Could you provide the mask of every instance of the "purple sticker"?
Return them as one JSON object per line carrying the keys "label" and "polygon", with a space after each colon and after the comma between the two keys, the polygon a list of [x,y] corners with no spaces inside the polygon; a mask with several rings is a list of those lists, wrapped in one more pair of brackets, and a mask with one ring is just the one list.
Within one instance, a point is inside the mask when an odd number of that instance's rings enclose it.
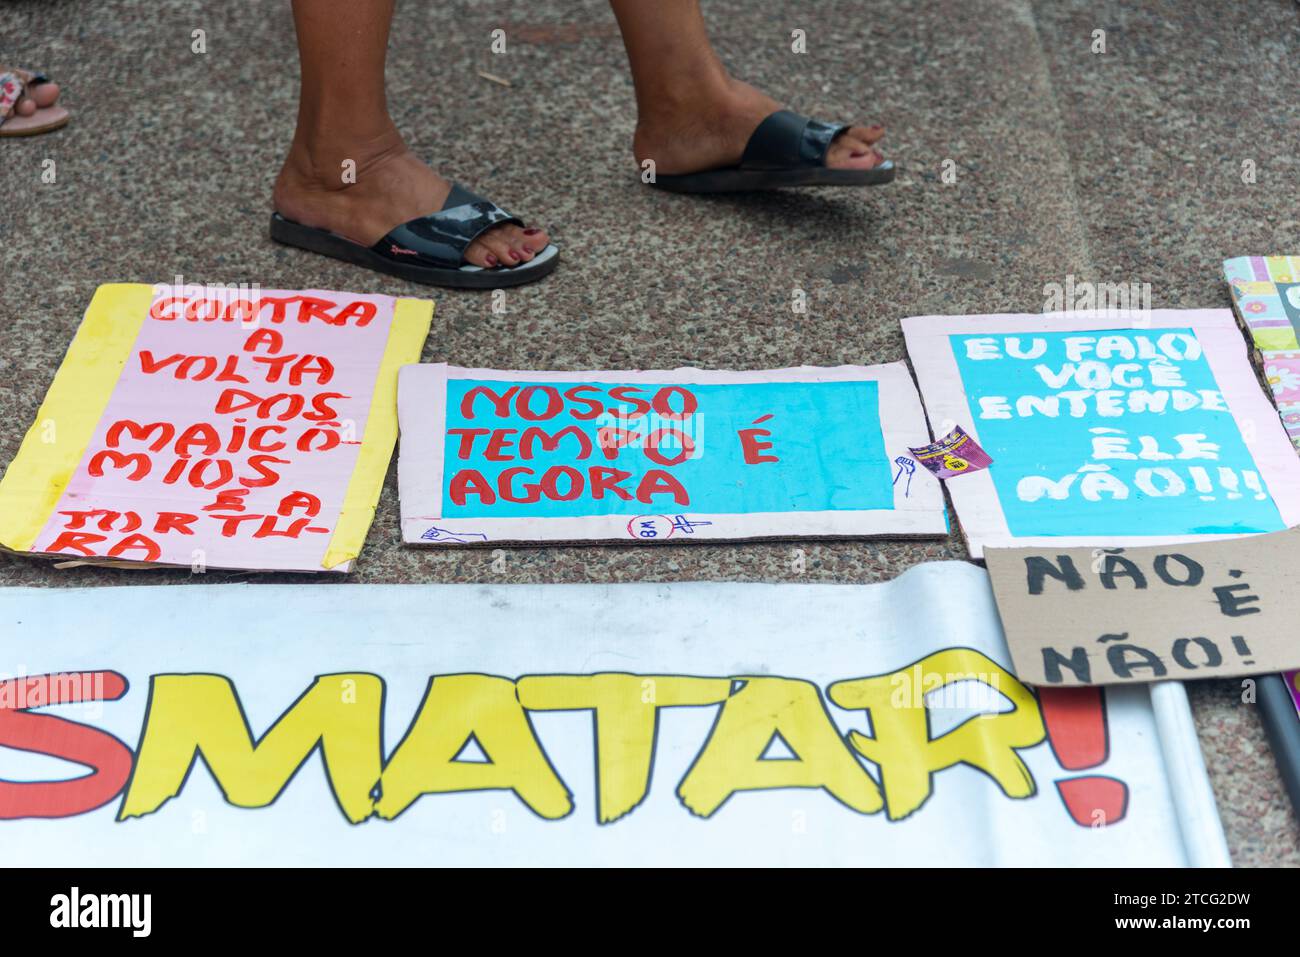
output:
{"label": "purple sticker", "polygon": [[936,443],[910,450],[917,461],[941,479],[947,479],[987,468],[994,460],[959,426],[955,426],[953,430]]}
{"label": "purple sticker", "polygon": [[1291,694],[1294,703],[1297,709],[1298,715],[1300,715],[1300,681],[1300,671],[1288,671],[1283,673],[1283,677]]}

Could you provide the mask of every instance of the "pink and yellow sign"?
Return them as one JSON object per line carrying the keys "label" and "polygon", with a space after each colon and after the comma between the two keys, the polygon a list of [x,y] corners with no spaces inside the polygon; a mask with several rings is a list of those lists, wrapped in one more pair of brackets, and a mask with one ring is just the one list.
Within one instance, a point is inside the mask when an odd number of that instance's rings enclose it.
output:
{"label": "pink and yellow sign", "polygon": [[28,434],[0,484],[0,543],[9,549],[76,560],[141,562],[202,567],[345,572],[364,541],[396,438],[396,375],[399,365],[417,360],[431,322],[432,302],[351,293],[117,284],[100,287]]}

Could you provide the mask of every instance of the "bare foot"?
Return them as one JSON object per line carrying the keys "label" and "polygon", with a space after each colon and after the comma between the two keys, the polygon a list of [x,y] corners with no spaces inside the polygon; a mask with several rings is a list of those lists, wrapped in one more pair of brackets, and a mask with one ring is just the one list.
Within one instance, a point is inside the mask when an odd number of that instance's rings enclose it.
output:
{"label": "bare foot", "polygon": [[[633,150],[639,165],[648,159],[654,161],[656,172],[667,176],[738,165],[751,135],[769,114],[783,108],[781,104],[745,83],[728,79],[713,92],[698,96],[688,106],[660,111],[639,117],[633,143]],[[825,166],[838,169],[870,169],[885,161],[875,145],[885,136],[883,126],[852,126],[833,141],[826,155]]]}
{"label": "bare foot", "polygon": [[[331,143],[327,151],[314,150],[296,139],[274,186],[273,201],[275,210],[285,217],[307,226],[326,229],[369,247],[395,227],[416,218],[441,211],[452,185],[412,154],[395,131],[350,148]],[[486,231],[465,250],[465,261],[484,268],[518,265],[533,260],[551,241],[544,229],[504,224]],[[355,161],[355,182],[345,182],[341,157]],[[317,160],[322,153],[330,159]]]}

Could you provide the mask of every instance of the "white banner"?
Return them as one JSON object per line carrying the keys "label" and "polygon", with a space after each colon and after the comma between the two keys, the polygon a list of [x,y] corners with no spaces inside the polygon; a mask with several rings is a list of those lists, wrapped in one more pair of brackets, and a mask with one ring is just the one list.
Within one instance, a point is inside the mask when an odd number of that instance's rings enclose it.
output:
{"label": "white banner", "polygon": [[1169,682],[1154,710],[1149,687],[1049,689],[1041,700],[1012,677],[985,571],[960,562],[914,568],[892,583],[865,586],[744,584],[292,586],[262,585],[4,590],[0,595],[0,838],[10,859],[51,865],[456,864],[485,865],[1175,865],[1228,862],[1181,685]]}

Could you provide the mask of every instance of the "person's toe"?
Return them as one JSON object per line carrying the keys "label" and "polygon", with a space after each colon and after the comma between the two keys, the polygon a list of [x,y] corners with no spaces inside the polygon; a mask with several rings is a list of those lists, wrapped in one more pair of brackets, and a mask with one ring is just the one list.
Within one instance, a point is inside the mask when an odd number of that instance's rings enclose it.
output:
{"label": "person's toe", "polygon": [[490,269],[499,265],[499,257],[495,254],[486,241],[486,236],[476,239],[466,250],[464,256],[465,261],[473,265]]}
{"label": "person's toe", "polygon": [[525,228],[513,225],[501,228],[502,237],[509,243],[509,261],[514,264],[525,263],[532,260],[544,247],[544,243],[538,241],[539,233],[526,233]]}
{"label": "person's toe", "polygon": [[877,124],[869,126],[858,126],[850,127],[847,134],[869,145],[873,145],[883,138],[885,134],[885,129],[882,125]]}
{"label": "person's toe", "polygon": [[883,136],[883,129],[879,127],[852,127],[835,139],[827,153],[825,162],[827,167],[842,169],[871,169],[883,162],[884,158],[875,145]]}
{"label": "person's toe", "polygon": [[28,88],[28,95],[35,103],[37,108],[45,108],[54,105],[58,98],[60,91],[59,84],[52,82],[46,82]]}
{"label": "person's toe", "polygon": [[530,261],[545,249],[550,239],[544,230],[534,227],[525,228],[510,224],[496,227],[482,234],[466,249],[465,261],[484,268],[511,267]]}
{"label": "person's toe", "polygon": [[550,239],[545,230],[539,227],[526,227],[521,230],[521,238],[524,249],[532,255],[537,255],[544,251],[550,243]]}
{"label": "person's toe", "polygon": [[28,96],[24,96],[19,99],[14,108],[15,113],[19,116],[27,117],[33,115],[37,109],[36,103]]}
{"label": "person's toe", "polygon": [[483,243],[495,259],[495,265],[506,266],[516,265],[519,260],[512,256],[512,246],[507,226],[501,226],[493,229],[481,236],[479,241]]}

